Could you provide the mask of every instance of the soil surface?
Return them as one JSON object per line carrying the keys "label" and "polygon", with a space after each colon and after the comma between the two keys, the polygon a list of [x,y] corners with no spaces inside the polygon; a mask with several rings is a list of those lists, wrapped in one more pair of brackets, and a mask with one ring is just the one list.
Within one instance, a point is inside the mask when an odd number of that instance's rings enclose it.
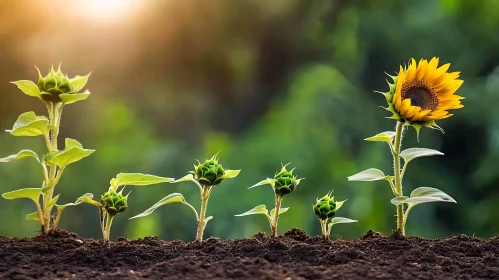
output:
{"label": "soil surface", "polygon": [[58,231],[50,235],[21,239],[0,237],[0,279],[145,279],[315,279],[499,279],[499,237],[483,239],[463,235],[442,239],[430,240],[413,237],[403,237],[396,233],[388,237],[371,231],[362,237],[354,240],[326,240],[320,237],[311,237],[301,230],[295,229],[274,240],[261,233],[250,239],[222,240],[211,238],[202,243],[175,241],[167,242],[155,237],[133,240],[121,239],[106,246],[100,240],[86,239],[65,231]]}

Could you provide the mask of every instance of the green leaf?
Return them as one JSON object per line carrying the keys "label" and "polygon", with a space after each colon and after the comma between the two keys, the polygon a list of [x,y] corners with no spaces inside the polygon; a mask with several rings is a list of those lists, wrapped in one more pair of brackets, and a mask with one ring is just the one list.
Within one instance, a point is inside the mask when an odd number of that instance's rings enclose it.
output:
{"label": "green leaf", "polygon": [[174,181],[169,182],[173,184],[175,183],[178,183],[188,181],[194,181],[194,176],[192,174],[188,174],[183,177]]}
{"label": "green leaf", "polygon": [[30,111],[32,112],[27,112],[20,115],[14,125],[12,130],[7,130],[5,131],[15,136],[37,136],[47,134],[52,128],[53,130],[53,125],[49,125],[49,120],[44,116],[37,116],[34,112]]}
{"label": "green leaf", "polygon": [[86,100],[90,95],[90,93],[87,89],[85,92],[81,93],[67,94],[69,93],[64,94],[60,94],[59,96],[63,104],[66,105],[72,104],[77,102],[80,101]]}
{"label": "green leaf", "polygon": [[353,220],[348,218],[340,217],[336,217],[331,220],[331,221],[328,225],[328,231],[330,234],[331,230],[331,229],[334,224],[347,223],[353,223],[358,222],[357,220]]}
{"label": "green leaf", "polygon": [[26,216],[26,220],[34,221],[38,221],[40,220],[39,215],[39,213],[38,212],[34,212],[34,213],[29,214]]}
{"label": "green leaf", "polygon": [[[279,211],[278,215],[280,215],[288,211],[290,207],[286,207],[288,208],[280,208]],[[275,213],[275,208],[270,211],[270,216],[273,217],[274,217]]]}
{"label": "green leaf", "polygon": [[392,181],[394,178],[394,176],[387,176],[380,170],[373,168],[371,168],[348,177],[349,182],[350,181],[372,181],[383,180]]}
{"label": "green leaf", "polygon": [[272,186],[273,188],[275,184],[275,180],[273,179],[268,178],[268,179],[260,181],[260,182],[248,188],[249,189],[259,186],[266,185],[268,184]]}
{"label": "green leaf", "polygon": [[26,189],[21,189],[9,192],[2,194],[2,197],[6,199],[11,199],[28,198],[32,200],[36,203],[39,203],[39,198],[42,192],[41,188],[24,188]]}
{"label": "green leaf", "polygon": [[25,149],[23,150],[22,150],[16,154],[3,158],[0,159],[0,162],[6,163],[9,162],[17,161],[25,158],[32,157],[36,159],[39,163],[39,159],[36,153],[35,152],[30,150]]}
{"label": "green leaf", "polygon": [[411,205],[417,205],[422,203],[433,202],[447,202],[458,203],[454,199],[447,194],[435,188],[425,187],[420,187],[411,192],[410,197],[397,197],[391,200],[392,204],[397,205],[404,203]]}
{"label": "green leaf", "polygon": [[116,187],[127,185],[138,186],[143,186],[161,183],[166,182],[171,182],[175,179],[171,178],[161,177],[153,175],[137,173],[121,173],[116,176]]}
{"label": "green leaf", "polygon": [[346,200],[342,201],[337,201],[336,204],[336,211],[340,209]]}
{"label": "green leaf", "polygon": [[21,91],[27,95],[35,97],[40,97],[40,93],[37,83],[36,85],[33,81],[27,80],[21,80],[19,81],[11,82],[11,83],[16,85]]}
{"label": "green leaf", "polygon": [[393,142],[393,138],[395,137],[396,132],[392,131],[387,131],[377,134],[374,136],[365,139],[363,140],[370,141],[375,141],[386,142],[390,143]]}
{"label": "green leaf", "polygon": [[234,178],[239,174],[241,170],[225,170],[225,172],[223,176],[222,177],[223,179],[227,179]]}
{"label": "green leaf", "polygon": [[74,139],[66,138],[66,146],[64,150],[51,154],[47,158],[47,162],[54,164],[60,167],[60,168],[64,168],[68,165],[72,163],[76,162],[92,154],[96,150],[87,149],[83,149],[80,143]]}
{"label": "green leaf", "polygon": [[400,153],[400,157],[402,157],[406,163],[416,158],[421,157],[439,155],[445,155],[441,152],[436,150],[424,148],[410,148],[405,150]]}
{"label": "green leaf", "polygon": [[94,200],[93,199],[93,194],[91,193],[86,193],[78,198],[74,203],[68,203],[63,205],[59,205],[55,204],[55,205],[59,212],[60,211],[69,206],[76,206],[80,204],[84,203],[100,207],[100,203]]}
{"label": "green leaf", "polygon": [[52,198],[49,202],[46,208],[47,209],[51,209],[56,203],[60,196],[60,194],[58,194],[58,195]]}
{"label": "green leaf", "polygon": [[147,216],[154,212],[155,210],[161,206],[168,204],[175,203],[182,203],[187,204],[182,194],[178,193],[172,193],[162,199],[146,210],[142,213],[133,217],[129,218],[129,220],[132,219],[143,217]]}
{"label": "green leaf", "polygon": [[70,79],[70,83],[72,84],[73,88],[74,91],[77,92],[81,90],[86,84],[88,80],[88,79],[92,72],[90,72],[90,73],[84,76],[80,76],[78,75],[73,78],[74,79]]}
{"label": "green leaf", "polygon": [[239,217],[243,216],[246,216],[256,214],[261,214],[268,215],[268,210],[267,210],[265,205],[263,204],[261,204],[248,211],[241,214],[236,215],[234,215]]}

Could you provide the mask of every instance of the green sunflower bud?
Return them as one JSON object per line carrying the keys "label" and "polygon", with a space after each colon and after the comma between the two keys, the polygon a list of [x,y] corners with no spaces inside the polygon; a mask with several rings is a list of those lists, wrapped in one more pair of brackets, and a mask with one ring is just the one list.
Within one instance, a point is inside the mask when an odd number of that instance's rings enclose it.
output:
{"label": "green sunflower bud", "polygon": [[294,191],[297,185],[299,184],[300,180],[297,180],[295,176],[292,175],[293,170],[289,171],[286,170],[286,166],[283,166],[280,172],[277,173],[274,178],[274,185],[273,187],[276,194],[276,195],[281,196],[288,194]]}
{"label": "green sunflower bud", "polygon": [[56,71],[52,68],[50,72],[43,78],[39,72],[38,87],[41,93],[41,98],[45,101],[55,103],[63,102],[62,101],[59,95],[64,94],[75,94],[76,91],[68,76],[62,73],[60,68]]}
{"label": "green sunflower bud", "polygon": [[334,200],[334,196],[331,196],[331,192],[327,194],[327,195],[320,199],[317,199],[317,201],[315,205],[313,205],[313,209],[318,218],[322,220],[325,220],[334,216],[335,216],[337,209],[337,204]]}
{"label": "green sunflower bud", "polygon": [[101,203],[104,207],[108,213],[109,215],[114,216],[126,210],[128,206],[127,203],[127,199],[128,195],[123,197],[122,192],[117,193],[115,190],[110,190],[103,195],[102,195],[101,199]]}
{"label": "green sunflower bud", "polygon": [[219,164],[215,155],[211,159],[207,160],[203,163],[198,163],[200,164],[194,166],[195,170],[192,172],[195,176],[195,178],[200,184],[204,185],[213,186],[221,183],[224,179],[225,171],[221,164]]}

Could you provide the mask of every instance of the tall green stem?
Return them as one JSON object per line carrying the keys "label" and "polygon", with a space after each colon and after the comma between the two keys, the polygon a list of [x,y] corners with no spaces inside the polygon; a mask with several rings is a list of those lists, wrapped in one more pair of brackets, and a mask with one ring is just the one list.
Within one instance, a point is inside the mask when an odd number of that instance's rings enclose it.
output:
{"label": "tall green stem", "polygon": [[[400,153],[402,137],[404,123],[400,122],[397,122],[396,131],[395,141],[393,153],[394,168],[395,180],[395,190],[397,196],[403,196],[402,183],[401,173],[400,166]],[[397,207],[397,227],[401,232],[402,235],[405,235],[404,209],[404,204],[399,204]]]}
{"label": "tall green stem", "polygon": [[281,206],[282,196],[276,195],[275,200],[275,211],[273,219],[272,232],[272,237],[276,237],[278,236],[277,227],[278,223],[279,211]]}
{"label": "tall green stem", "polygon": [[110,232],[112,223],[114,216],[107,214],[107,219],[105,227],[104,241],[107,242],[105,243],[109,242],[110,236]]}
{"label": "tall green stem", "polygon": [[211,194],[212,186],[208,186],[204,185],[201,192],[201,209],[198,221],[198,228],[196,237],[196,241],[197,241],[201,242],[203,239],[203,235],[206,224],[205,218],[208,201],[210,194]]}

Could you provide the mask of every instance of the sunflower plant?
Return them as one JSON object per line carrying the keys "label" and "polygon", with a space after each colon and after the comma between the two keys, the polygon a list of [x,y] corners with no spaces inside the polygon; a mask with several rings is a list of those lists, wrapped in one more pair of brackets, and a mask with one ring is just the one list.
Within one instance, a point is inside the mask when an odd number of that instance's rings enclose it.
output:
{"label": "sunflower plant", "polygon": [[60,212],[69,206],[74,206],[83,203],[89,204],[95,206],[99,209],[100,224],[104,242],[109,243],[111,227],[114,217],[123,212],[129,207],[127,203],[130,192],[123,196],[124,187],[129,186],[144,186],[174,181],[174,178],[161,177],[153,175],[137,173],[120,173],[110,181],[110,186],[107,192],[102,195],[99,201],[93,199],[93,194],[87,193],[78,198],[76,202],[58,206]]}
{"label": "sunflower plant", "polygon": [[[413,190],[409,196],[404,195],[402,185],[403,178],[409,162],[419,157],[443,155],[440,151],[423,148],[411,148],[401,151],[401,145],[404,128],[410,126],[416,129],[418,137],[422,126],[443,131],[435,122],[452,116],[448,110],[462,108],[461,100],[465,98],[455,94],[459,87],[463,84],[463,80],[458,79],[460,72],[447,72],[451,64],[448,63],[438,67],[439,59],[434,57],[429,62],[425,59],[421,59],[418,64],[413,58],[406,68],[400,67],[398,74],[390,77],[393,81],[389,86],[389,92],[381,92],[385,97],[388,104],[387,110],[393,114],[390,118],[396,121],[396,131],[386,131],[365,139],[367,141],[387,142],[393,157],[394,175],[386,175],[380,170],[372,168],[349,177],[348,181],[371,181],[384,180],[388,181],[395,196],[390,202],[397,207],[397,227],[404,236],[405,234],[405,226],[410,210],[420,204],[430,202],[457,202],[447,194],[435,188],[427,187],[420,187]],[[401,158],[404,163],[401,169]]]}
{"label": "sunflower plant", "polygon": [[[48,112],[48,117],[36,114],[32,111],[21,114],[11,129],[5,131],[14,136],[22,136],[31,137],[42,136],[47,146],[47,153],[41,156],[31,150],[24,149],[16,154],[0,159],[0,162],[13,162],[23,159],[32,158],[39,163],[43,176],[43,181],[40,188],[26,188],[2,194],[5,199],[29,198],[35,203],[37,211],[26,216],[27,220],[34,220],[40,222],[42,234],[56,229],[61,213],[57,204],[60,194],[54,196],[54,190],[67,166],[81,160],[94,152],[94,150],[84,148],[77,140],[66,138],[64,148],[58,147],[58,137],[63,109],[70,104],[87,99],[91,93],[87,90],[80,92],[85,86],[90,75],[69,77],[61,71],[60,65],[56,72],[53,67],[47,75],[43,77],[38,69],[38,81],[22,80],[12,82],[26,95],[37,98],[45,104]],[[57,211],[55,217],[53,211],[55,207]]]}
{"label": "sunflower plant", "polygon": [[[354,223],[358,221],[347,218],[341,217],[334,217],[346,200],[342,201],[335,201],[334,196],[332,196],[332,191],[321,198],[317,198],[316,202],[313,206],[313,210],[315,214],[318,218],[320,222],[323,237],[329,238],[333,225],[343,223]],[[328,225],[328,221],[331,217],[331,221]]]}
{"label": "sunflower plant", "polygon": [[284,195],[289,194],[294,191],[302,179],[298,179],[293,173],[294,169],[289,171],[285,168],[288,164],[282,166],[281,170],[275,174],[274,178],[268,178],[250,187],[249,189],[259,186],[267,185],[271,185],[274,191],[275,199],[275,208],[270,211],[270,215],[265,205],[260,205],[244,213],[235,216],[245,216],[257,214],[262,214],[266,216],[269,222],[272,234],[272,237],[277,237],[278,234],[277,229],[279,214],[280,215],[288,211],[289,207],[287,208],[281,208],[282,200]]}
{"label": "sunflower plant", "polygon": [[206,160],[201,164],[198,160],[198,165],[194,165],[194,170],[189,172],[189,174],[177,180],[170,182],[175,183],[189,181],[193,182],[199,189],[201,197],[201,207],[199,213],[192,205],[187,202],[182,194],[178,193],[173,193],[165,197],[146,210],[142,213],[129,219],[133,219],[148,216],[161,206],[173,203],[181,203],[189,207],[194,212],[197,223],[196,241],[202,242],[203,238],[203,234],[207,224],[213,218],[212,216],[206,217],[207,206],[211,193],[216,185],[218,185],[226,179],[235,178],[240,172],[240,170],[232,170],[224,169],[222,165],[219,163],[215,154],[212,158]]}

